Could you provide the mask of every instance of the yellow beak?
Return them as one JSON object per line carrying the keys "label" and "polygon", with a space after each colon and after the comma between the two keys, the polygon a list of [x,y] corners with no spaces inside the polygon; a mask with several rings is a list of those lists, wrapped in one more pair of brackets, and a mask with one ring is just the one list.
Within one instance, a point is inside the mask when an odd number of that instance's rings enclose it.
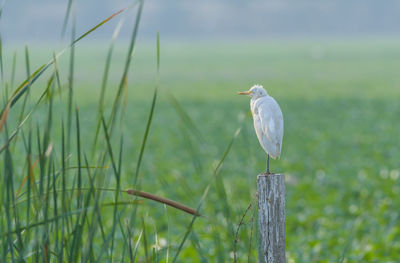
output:
{"label": "yellow beak", "polygon": [[250,95],[251,93],[250,89],[249,91],[238,92],[238,95]]}

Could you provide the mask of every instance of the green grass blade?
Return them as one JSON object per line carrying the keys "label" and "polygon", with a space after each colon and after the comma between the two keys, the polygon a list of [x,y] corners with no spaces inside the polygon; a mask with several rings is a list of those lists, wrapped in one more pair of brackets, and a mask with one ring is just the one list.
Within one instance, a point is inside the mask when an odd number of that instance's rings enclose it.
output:
{"label": "green grass blade", "polygon": [[[140,151],[136,167],[134,179],[133,184],[134,185],[136,186],[138,180],[140,168],[142,161],[146,144],[150,128],[152,121],[156,103],[158,91],[158,79],[156,85],[153,95],[153,97],[152,102],[148,118],[144,135],[142,142]],[[159,34],[157,34],[157,80],[159,77],[159,55],[160,57],[159,48]]]}
{"label": "green grass blade", "polygon": [[147,235],[145,221],[143,216],[142,218],[142,226],[143,240],[143,244],[145,255],[145,262],[151,261],[150,260],[149,254],[148,252],[148,248]]}
{"label": "green grass blade", "polygon": [[130,8],[131,7],[127,7],[127,8],[122,9],[119,11],[113,14],[99,23],[95,26],[83,34],[75,40],[72,44],[73,45],[77,42],[84,38],[91,33],[115,17],[122,13],[126,10]]}
{"label": "green grass blade", "polygon": [[72,0],[68,0],[68,2],[66,12],[64,19],[62,29],[61,35],[62,39],[65,34],[67,26],[71,11],[72,2],[73,2]]}
{"label": "green grass blade", "polygon": [[[32,84],[54,63],[54,59],[53,59],[48,62],[48,63],[43,65],[36,69],[36,70],[29,78],[24,81],[14,93],[9,100],[11,102],[11,106],[13,106],[20,98],[26,91],[28,87],[28,82],[30,85]],[[108,22],[123,12],[131,8],[131,6],[117,12],[113,14],[109,17],[102,21],[100,23],[93,27],[76,39],[67,47],[57,54],[56,58],[60,57],[66,51],[71,48],[77,43],[84,38],[94,31]],[[4,108],[2,111],[3,112]]]}
{"label": "green grass blade", "polygon": [[[116,178],[116,183],[117,183],[115,195],[114,200],[115,198],[115,203],[118,203],[119,201],[120,192],[121,178],[121,166],[122,162],[123,142],[123,136],[121,136],[120,144],[120,148],[118,166],[118,172],[119,173],[115,174]],[[113,217],[113,230],[112,228],[113,235],[115,234],[117,221],[117,215],[118,211],[117,206],[114,206]],[[109,253],[113,254],[114,246],[114,236],[112,239],[111,248],[111,252]]]}
{"label": "green grass blade", "polygon": [[56,218],[54,227],[56,231],[54,231],[54,237],[53,235],[55,246],[55,254],[58,255],[60,254],[60,250],[59,248],[61,244],[59,244],[59,222],[58,217],[59,219],[58,212],[58,196],[56,190],[56,179],[55,164],[53,159],[52,179],[53,201],[53,217]]}
{"label": "green grass blade", "polygon": [[10,85],[13,90],[14,87],[15,78],[16,64],[17,58],[17,54],[14,50],[13,56],[13,60],[12,64],[11,73]]}
{"label": "green grass blade", "polygon": [[173,95],[173,94],[167,91],[167,94],[169,101],[182,121],[191,132],[193,134],[198,138],[200,142],[204,143],[204,138],[192,119],[189,115],[184,109],[180,103]]}
{"label": "green grass blade", "polygon": [[[4,191],[4,198],[3,196],[4,204],[4,210],[6,219],[7,231],[6,235],[7,239],[5,242],[4,252],[6,255],[10,253],[12,262],[16,261],[15,260],[15,253],[14,249],[12,233],[11,231],[13,226],[12,221],[12,212],[11,210],[13,194],[12,192],[14,188],[13,183],[13,167],[11,154],[9,149],[9,145],[7,143],[4,156],[4,184],[6,191]],[[8,136],[8,129],[6,123],[4,129],[5,130],[4,134],[7,139]]]}
{"label": "green grass blade", "polygon": [[[72,43],[71,46],[69,64],[68,86],[68,92],[67,113],[67,131],[66,136],[67,134],[66,140],[67,138],[66,145],[66,149],[68,153],[70,152],[71,138],[72,113],[73,94],[74,72],[75,49],[75,47]],[[73,44],[73,42],[75,38],[75,20],[72,27],[71,38],[71,40]]]}
{"label": "green grass blade", "polygon": [[77,207],[80,208],[81,208],[82,204],[81,201],[82,195],[81,190],[82,186],[82,182],[81,163],[81,144],[80,127],[79,114],[79,110],[77,106],[76,108],[76,132],[77,150],[77,154],[78,166],[77,170],[78,176],[77,184],[78,190]]}
{"label": "green grass blade", "polygon": [[3,59],[3,47],[1,35],[0,36],[0,72],[1,82],[4,83],[4,74]]}
{"label": "green grass blade", "polygon": [[[103,129],[105,134],[105,138],[106,138],[108,152],[112,163],[112,165],[116,179],[117,185],[117,190],[115,193],[115,202],[118,203],[119,192],[120,184],[120,172],[115,161],[111,145],[110,137],[109,136],[108,131],[104,118],[102,118]],[[115,230],[117,221],[117,206],[114,207],[113,218],[113,224],[112,231],[110,239],[111,239],[111,255],[113,251],[114,241]],[[121,153],[122,151],[122,140],[121,142]]]}
{"label": "green grass blade", "polygon": [[62,87],[59,73],[58,66],[58,61],[57,57],[55,53],[53,53],[54,69],[54,73],[56,80],[56,82],[60,99],[61,101],[61,87]]}
{"label": "green grass blade", "polygon": [[[231,140],[227,146],[222,156],[214,170],[213,174],[210,180],[210,181],[206,187],[200,200],[197,208],[197,212],[199,212],[207,195],[212,184],[215,179],[218,175],[221,167],[226,158],[229,153],[234,142],[239,134],[240,134],[241,128],[238,128]],[[193,228],[194,223],[198,216],[194,215],[192,219],[192,220],[187,228],[184,236],[182,240],[174,257],[172,262],[175,263],[181,251],[186,240],[191,232]]]}
{"label": "green grass blade", "polygon": [[30,75],[30,66],[29,55],[29,51],[27,46],[25,46],[25,54],[26,72],[28,80],[27,87],[27,92],[25,96],[20,114],[19,118],[19,122],[21,122],[24,114],[26,104],[29,96],[29,92],[31,85],[31,79],[29,79]]}
{"label": "green grass blade", "polygon": [[113,35],[111,43],[108,51],[104,69],[102,83],[99,100],[98,105],[98,117],[95,135],[94,140],[92,147],[92,157],[95,154],[98,137],[101,125],[101,116],[103,115],[104,111],[104,101],[106,88],[110,69],[111,60],[114,48],[115,42],[116,39],[118,35],[122,25],[122,22],[120,22],[115,29]]}
{"label": "green grass blade", "polygon": [[[61,176],[62,184],[61,182],[62,190],[61,199],[62,215],[66,214],[67,209],[66,200],[66,165],[65,161],[66,157],[65,140],[64,120],[62,120],[61,125],[61,161],[62,171]],[[61,251],[59,255],[59,262],[63,262],[64,254],[64,242],[65,236],[66,220],[64,216],[62,216],[61,219],[61,247],[60,249]]]}
{"label": "green grass blade", "polygon": [[134,27],[132,33],[128,51],[126,58],[123,74],[121,78],[118,90],[112,107],[112,111],[108,123],[111,129],[113,126],[114,120],[119,107],[123,89],[127,82],[127,79],[131,61],[134,48],[136,42],[136,38],[139,26],[139,24],[141,17],[142,10],[143,8],[144,0],[140,0],[139,2],[139,6],[136,17]]}
{"label": "green grass blade", "polygon": [[136,257],[138,250],[140,242],[142,235],[143,232],[140,233],[135,246],[134,251],[132,256],[131,254],[131,262],[135,262],[136,261]]}

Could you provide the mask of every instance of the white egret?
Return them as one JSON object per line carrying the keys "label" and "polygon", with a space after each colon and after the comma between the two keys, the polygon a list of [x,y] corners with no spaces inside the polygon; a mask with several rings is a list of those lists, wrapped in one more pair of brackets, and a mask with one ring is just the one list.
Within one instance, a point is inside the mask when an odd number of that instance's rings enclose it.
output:
{"label": "white egret", "polygon": [[283,134],[283,114],[278,104],[274,98],[268,95],[265,89],[260,85],[254,85],[250,90],[237,93],[240,95],[248,95],[251,97],[250,106],[253,118],[255,131],[260,144],[267,154],[267,174],[270,174],[269,165],[269,159],[270,155],[274,159],[279,158],[281,153]]}

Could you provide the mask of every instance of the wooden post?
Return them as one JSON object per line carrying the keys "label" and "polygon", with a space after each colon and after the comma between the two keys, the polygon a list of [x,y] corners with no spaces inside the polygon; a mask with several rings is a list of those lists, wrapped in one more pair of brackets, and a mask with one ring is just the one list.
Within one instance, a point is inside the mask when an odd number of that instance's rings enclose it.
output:
{"label": "wooden post", "polygon": [[258,251],[259,263],[286,263],[285,248],[285,190],[284,175],[280,174],[260,174],[257,178],[258,200],[259,211],[258,220]]}

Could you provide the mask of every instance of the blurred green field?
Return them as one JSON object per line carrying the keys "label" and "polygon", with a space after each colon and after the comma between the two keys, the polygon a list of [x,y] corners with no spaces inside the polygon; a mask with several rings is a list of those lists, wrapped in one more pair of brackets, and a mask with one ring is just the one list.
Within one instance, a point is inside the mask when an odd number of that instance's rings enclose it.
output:
{"label": "blurred green field", "polygon": [[[213,175],[214,169],[238,128],[242,128],[210,189],[201,212],[205,216],[196,220],[177,262],[231,262],[233,258],[235,231],[243,213],[256,194],[256,176],[265,170],[265,154],[258,144],[249,114],[249,99],[236,95],[237,91],[245,90],[259,82],[279,103],[284,114],[285,130],[281,160],[271,162],[272,171],[286,174],[287,202],[286,241],[288,262],[398,262],[400,253],[400,181],[400,121],[400,51],[398,39],[367,39],[281,40],[253,42],[239,42],[163,43],[161,36],[160,90],[139,176],[140,186],[142,190],[175,200],[195,208]],[[156,48],[154,43],[142,42],[135,48],[128,83],[125,118],[121,130],[112,137],[114,150],[118,154],[120,135],[124,138],[122,168],[121,189],[133,187],[133,179],[156,80]],[[133,231],[136,239],[142,229],[141,216],[145,222],[147,242],[139,242],[138,262],[145,262],[145,252],[157,254],[157,260],[164,263],[168,257],[170,262],[191,221],[191,216],[145,199],[142,204],[118,207],[121,225],[126,225],[135,207],[139,208]],[[83,151],[89,155],[96,125],[97,106],[108,45],[83,42],[76,47],[74,101],[80,112]],[[54,153],[58,157],[61,153],[56,141],[60,140],[60,118],[66,111],[66,87],[68,72],[68,53],[59,59],[63,93],[55,95],[53,140],[55,144]],[[122,73],[126,48],[124,44],[116,44],[107,89],[106,109],[108,114]],[[255,262],[257,258],[255,233],[250,248],[251,218],[255,211],[251,210],[245,218],[245,223],[240,230],[238,249],[239,262]],[[30,47],[32,69],[51,59],[54,48],[47,46]],[[34,130],[45,122],[47,105],[44,103],[37,108],[24,128]],[[26,157],[22,155],[13,157],[16,172],[21,174],[13,180],[17,189],[26,173]],[[17,83],[25,79],[23,51],[17,47]],[[29,106],[45,87],[42,81],[31,87],[32,98],[28,102]],[[104,226],[112,224],[113,207],[102,209]],[[174,96],[195,127],[170,103],[169,94]],[[6,47],[4,61],[12,61],[12,52],[16,47]],[[117,247],[113,259],[117,262],[122,261],[120,252]],[[108,160],[106,178],[112,174],[111,164]],[[5,74],[9,76],[11,63],[5,63]],[[76,163],[76,153],[71,151],[71,164]],[[116,188],[113,179],[107,179],[109,187]],[[22,152],[23,144],[21,139],[15,147]],[[129,196],[121,195],[120,200],[134,200]],[[123,240],[122,234],[117,232],[116,241]],[[101,239],[96,245],[97,252],[101,250]],[[100,140],[104,143],[104,135],[100,131]]]}

